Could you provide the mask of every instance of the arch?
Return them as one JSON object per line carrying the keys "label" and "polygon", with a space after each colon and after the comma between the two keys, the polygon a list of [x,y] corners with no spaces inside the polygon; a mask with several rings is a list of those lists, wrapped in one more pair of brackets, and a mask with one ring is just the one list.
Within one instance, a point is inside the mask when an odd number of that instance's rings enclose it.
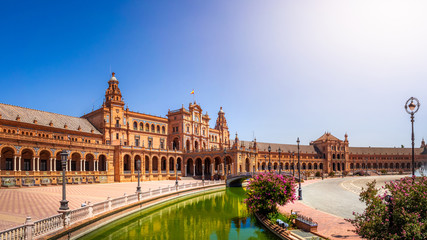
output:
{"label": "arch", "polygon": [[145,131],[148,132],[150,131],[150,126],[147,122],[145,125]]}
{"label": "arch", "polygon": [[21,158],[22,170],[24,171],[28,171],[35,170],[35,167],[33,159],[35,157],[34,152],[33,150],[29,149],[24,149],[22,150],[21,151]]}
{"label": "arch", "polygon": [[401,169],[405,169],[405,163],[401,163]]}
{"label": "arch", "polygon": [[279,170],[283,170],[283,163],[280,163],[279,166]]}
{"label": "arch", "polygon": [[289,170],[290,168],[289,167],[289,163],[285,163],[285,170]]}
{"label": "arch", "polygon": [[135,120],[133,123],[133,129],[136,130],[138,129],[138,124]]}
{"label": "arch", "polygon": [[149,173],[150,169],[150,158],[147,156],[145,156],[145,165],[144,163],[145,169],[145,173]]}
{"label": "arch", "polygon": [[73,154],[72,152],[71,159],[71,171],[82,171],[80,165],[81,161],[81,157],[80,153],[74,152]]}
{"label": "arch", "polygon": [[173,144],[172,149],[175,150],[179,150],[179,138],[177,137],[173,139]]}
{"label": "arch", "polygon": [[154,173],[158,173],[159,169],[158,165],[159,161],[157,156],[153,156],[151,161],[152,165],[152,172]]}
{"label": "arch", "polygon": [[388,163],[384,163],[384,168],[387,169],[388,169]]}
{"label": "arch", "polygon": [[266,170],[266,163],[264,162],[262,162],[262,163],[261,167],[262,165],[261,169],[264,171]]}
{"label": "arch", "polygon": [[310,163],[308,163],[308,169],[311,170],[312,168],[312,164]]}
{"label": "arch", "polygon": [[367,168],[370,169],[371,167],[371,163],[367,163]]}
{"label": "arch", "polygon": [[[135,155],[134,158],[134,172],[136,172],[137,174],[138,170],[140,170],[140,172],[142,172],[143,166],[142,160],[141,160],[141,156],[139,155]],[[140,167],[141,169],[138,169],[138,160],[141,161]]]}
{"label": "arch", "polygon": [[213,173],[219,175],[221,172],[220,166],[221,162],[221,158],[217,156],[217,157],[214,158],[214,168]]}
{"label": "arch", "polygon": [[332,164],[333,168],[333,171],[336,171],[336,164],[334,163]]}
{"label": "arch", "polygon": [[323,170],[323,163],[320,163],[319,165],[319,169]]}
{"label": "arch", "polygon": [[377,169],[377,164],[375,163],[373,163],[373,168],[376,169]]}
{"label": "arch", "polygon": [[139,125],[139,130],[142,131],[144,130],[144,124],[141,122]]}
{"label": "arch", "polygon": [[166,169],[167,161],[166,157],[162,157],[161,160],[161,169],[162,173],[165,173],[167,168]]}
{"label": "arch", "polygon": [[178,157],[177,160],[177,171],[180,172],[182,171],[182,161],[180,157]]}
{"label": "arch", "polygon": [[168,171],[170,172],[174,172],[175,166],[175,161],[173,157],[170,157],[169,160],[169,167]]}
{"label": "arch", "polygon": [[194,172],[193,169],[194,171],[193,166],[193,160],[194,159],[190,158],[185,162],[187,162],[186,167],[186,176],[193,176]]}
{"label": "arch", "polygon": [[212,163],[210,158],[208,157],[204,159],[205,168],[204,175],[207,176],[212,176],[212,166],[211,162]]}
{"label": "arch", "polygon": [[360,168],[360,164],[358,163],[356,163],[356,169],[359,169]]}
{"label": "arch", "polygon": [[41,152],[40,150],[38,162],[39,163],[35,163],[40,165],[39,166],[38,170],[43,171],[48,171],[50,168],[50,164],[51,152],[47,150],[42,150]]}
{"label": "arch", "polygon": [[197,158],[195,162],[196,166],[195,164],[195,175],[200,176],[202,175],[202,162],[201,158]]}
{"label": "arch", "polygon": [[276,170],[278,170],[278,164],[276,163],[273,164],[273,169]]}
{"label": "arch", "polygon": [[318,168],[318,164],[316,163],[314,163],[314,170],[317,170]]}
{"label": "arch", "polygon": [[131,159],[130,155],[126,154],[123,159],[123,171],[129,171],[130,174],[131,168]]}
{"label": "arch", "polygon": [[102,154],[100,155],[99,156],[99,165],[98,167],[99,171],[107,171],[107,163],[106,156]]}
{"label": "arch", "polygon": [[335,154],[333,154],[332,157],[332,159],[335,159]]}
{"label": "arch", "polygon": [[379,169],[382,169],[383,167],[382,163],[379,163]]}
{"label": "arch", "polygon": [[154,134],[155,130],[155,125],[153,123],[151,126],[151,132],[153,132]]}
{"label": "arch", "polygon": [[5,147],[1,149],[0,168],[0,170],[14,170],[14,163],[15,149],[10,147]]}
{"label": "arch", "polygon": [[187,151],[190,151],[191,149],[190,145],[191,147],[190,140],[187,140],[186,143],[186,147]]}
{"label": "arch", "polygon": [[343,163],[341,163],[341,170],[344,171],[345,171],[345,164]]}
{"label": "arch", "polygon": [[94,171],[95,169],[95,158],[93,154],[89,153],[90,154],[86,154],[85,160],[86,158],[85,164],[85,168],[83,168],[87,171]]}
{"label": "arch", "polygon": [[408,161],[407,165],[407,169],[410,169],[411,167],[411,165]]}
{"label": "arch", "polygon": [[353,163],[350,163],[350,169],[354,169],[354,167]]}
{"label": "arch", "polygon": [[199,145],[198,141],[194,141],[194,150],[198,151],[197,150],[199,149]]}
{"label": "arch", "polygon": [[305,170],[306,170],[306,163],[303,163],[302,165],[302,169]]}
{"label": "arch", "polygon": [[167,132],[165,130],[165,126],[162,126],[162,134],[165,134]]}
{"label": "arch", "polygon": [[157,131],[155,132],[160,133],[160,126],[158,124],[156,128]]}
{"label": "arch", "polygon": [[250,163],[249,158],[246,158],[245,161],[245,170],[246,172],[250,172]]}

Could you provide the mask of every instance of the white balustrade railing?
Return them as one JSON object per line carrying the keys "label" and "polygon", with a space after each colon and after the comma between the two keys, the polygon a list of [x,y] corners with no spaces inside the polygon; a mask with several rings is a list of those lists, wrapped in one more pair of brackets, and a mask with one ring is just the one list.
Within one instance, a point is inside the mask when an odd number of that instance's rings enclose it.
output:
{"label": "white balustrade railing", "polygon": [[63,228],[63,216],[62,214],[58,214],[44,219],[39,220],[34,222],[34,236],[41,236],[60,229]]}
{"label": "white balustrade railing", "polygon": [[0,232],[0,240],[7,240],[11,239],[22,240],[26,239],[26,234],[27,226],[23,225],[24,226],[20,226],[6,230],[2,232]]}
{"label": "white balustrade railing", "polygon": [[207,181],[202,182],[183,184],[177,186],[175,185],[165,187],[161,187],[143,192],[138,195],[137,193],[128,196],[125,194],[124,196],[113,199],[109,198],[105,201],[94,204],[89,203],[87,206],[72,210],[46,218],[32,222],[30,217],[28,217],[24,225],[5,230],[0,232],[0,240],[30,240],[41,237],[48,234],[62,229],[77,222],[82,221],[103,213],[126,205],[131,204],[150,197],[156,195],[164,194],[175,191],[194,187],[219,184],[224,183],[222,180],[215,181]]}

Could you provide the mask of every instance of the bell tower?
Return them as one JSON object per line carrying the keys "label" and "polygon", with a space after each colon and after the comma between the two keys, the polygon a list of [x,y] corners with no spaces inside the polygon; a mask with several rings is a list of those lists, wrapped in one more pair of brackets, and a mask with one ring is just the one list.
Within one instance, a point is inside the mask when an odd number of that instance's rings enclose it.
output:
{"label": "bell tower", "polygon": [[108,82],[109,86],[105,94],[105,103],[107,107],[111,107],[109,106],[114,105],[124,107],[124,103],[122,99],[122,97],[118,84],[119,83],[116,77],[115,78],[115,74],[113,71],[111,79]]}
{"label": "bell tower", "polygon": [[216,122],[215,129],[218,130],[219,130],[220,136],[220,142],[222,147],[230,147],[230,135],[228,129],[227,120],[226,122],[225,114],[222,108],[223,107],[220,107],[220,111],[218,112],[218,116]]}

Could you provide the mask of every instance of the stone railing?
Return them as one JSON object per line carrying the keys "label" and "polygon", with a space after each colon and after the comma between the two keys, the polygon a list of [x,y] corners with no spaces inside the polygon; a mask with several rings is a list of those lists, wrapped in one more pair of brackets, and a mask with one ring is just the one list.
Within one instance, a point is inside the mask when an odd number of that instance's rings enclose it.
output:
{"label": "stone railing", "polygon": [[126,195],[113,199],[109,198],[105,201],[93,204],[89,202],[88,205],[74,210],[63,211],[59,214],[33,222],[30,217],[27,217],[25,224],[20,226],[5,230],[0,232],[0,240],[30,240],[42,237],[48,234],[61,230],[70,226],[71,225],[84,220],[92,218],[105,212],[144,200],[153,196],[165,194],[172,192],[176,192],[180,190],[204,186],[223,184],[225,181],[217,181],[208,181],[192,183],[173,185],[165,187],[160,187],[156,189],[150,189],[145,192],[137,193],[130,195]]}

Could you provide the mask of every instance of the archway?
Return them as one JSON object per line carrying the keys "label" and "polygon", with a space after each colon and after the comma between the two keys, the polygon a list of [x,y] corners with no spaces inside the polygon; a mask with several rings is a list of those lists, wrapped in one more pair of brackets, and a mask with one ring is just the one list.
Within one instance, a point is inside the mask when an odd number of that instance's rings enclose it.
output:
{"label": "archway", "polygon": [[246,158],[245,163],[245,170],[246,172],[250,172],[250,163],[249,158]]}
{"label": "archway", "polygon": [[205,158],[204,163],[205,161],[205,168],[204,175],[207,176],[212,176],[212,168],[211,159],[209,158]]}
{"label": "archway", "polygon": [[195,151],[198,151],[199,149],[199,145],[198,141],[195,141],[194,143],[194,147]]}
{"label": "archway", "polygon": [[159,171],[159,167],[158,165],[159,161],[157,156],[153,156],[152,159],[152,172],[154,173],[158,173]]}
{"label": "archway", "polygon": [[124,157],[123,164],[123,171],[126,173],[130,173],[131,169],[131,159],[129,155],[127,153]]}
{"label": "archway", "polygon": [[186,143],[186,150],[189,151],[191,150],[191,148],[190,145],[191,147],[190,140],[187,140]]}
{"label": "archway", "polygon": [[[1,165],[0,169],[9,171],[14,170],[14,157],[15,153],[14,149],[7,147],[6,147],[2,149],[1,154]],[[17,170],[19,166],[15,166],[15,170]]]}
{"label": "archway", "polygon": [[186,172],[186,176],[192,176],[194,175],[193,166],[193,158],[192,160],[191,158],[187,160]]}
{"label": "archway", "polygon": [[81,157],[79,153],[73,153],[71,157],[71,171],[83,171],[80,169],[82,169],[80,165],[82,164],[81,159]]}
{"label": "archway", "polygon": [[177,160],[177,169],[178,173],[181,173],[182,169],[182,162],[180,161],[182,161],[180,157],[178,157]]}
{"label": "archway", "polygon": [[195,175],[200,176],[202,175],[202,160],[199,158],[197,158],[196,161],[195,171]]}
{"label": "archway", "polygon": [[52,168],[50,158],[51,156],[49,151],[43,150],[42,150],[39,155],[40,157],[39,159],[40,169],[38,170],[43,171],[49,171],[50,168]]}
{"label": "archway", "polygon": [[148,156],[145,156],[145,173],[149,173],[150,169],[150,160]]}
{"label": "archway", "polygon": [[91,154],[87,154],[86,156],[85,167],[85,171],[94,171],[95,169],[94,156]]}
{"label": "archway", "polygon": [[99,158],[99,167],[98,165],[99,171],[107,171],[107,165],[106,156],[104,155],[100,155]]}
{"label": "archway", "polygon": [[34,156],[32,151],[28,149],[23,149],[21,155],[22,168],[23,171],[28,171],[35,170],[35,163],[31,160],[33,160]]}
{"label": "archway", "polygon": [[173,150],[179,150],[179,139],[178,138],[174,138],[173,143]]}
{"label": "archway", "polygon": [[167,166],[166,168],[167,162],[166,157],[162,157],[161,160],[161,171],[162,173],[166,173],[166,172]]}
{"label": "archway", "polygon": [[171,157],[169,159],[169,167],[168,171],[170,172],[174,172],[175,166],[174,159],[175,158]]}
{"label": "archway", "polygon": [[[141,157],[138,155],[137,154],[134,158],[134,173],[138,173],[138,170],[140,170],[140,172],[144,172],[142,171],[144,166],[142,165],[144,165],[141,160]],[[141,161],[140,167],[142,168],[140,169],[138,169],[138,160]]]}

